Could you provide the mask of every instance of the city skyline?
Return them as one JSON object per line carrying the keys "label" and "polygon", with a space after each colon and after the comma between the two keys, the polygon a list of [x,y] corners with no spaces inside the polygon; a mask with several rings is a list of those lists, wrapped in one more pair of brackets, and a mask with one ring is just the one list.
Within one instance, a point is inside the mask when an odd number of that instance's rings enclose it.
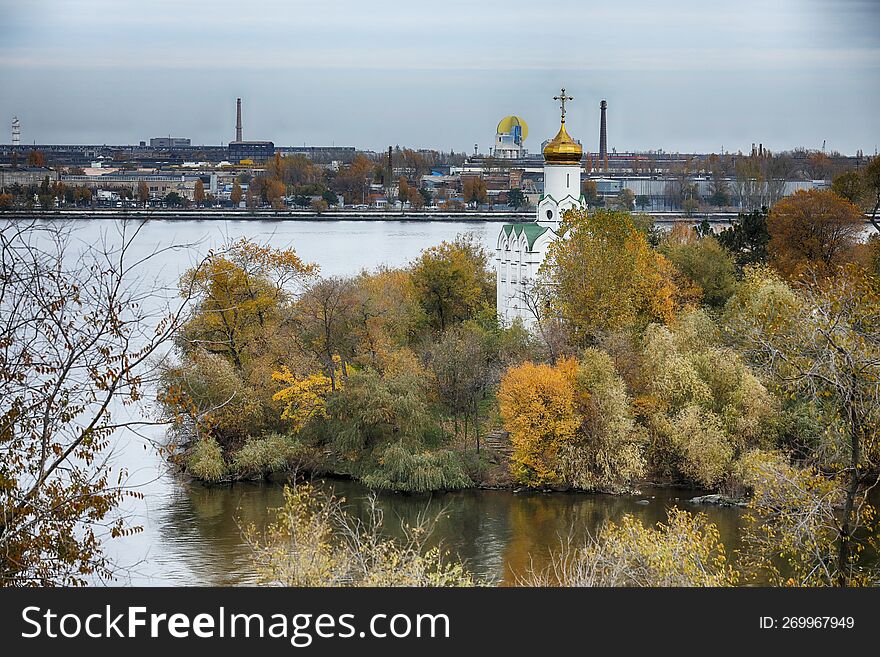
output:
{"label": "city skyline", "polygon": [[532,129],[525,146],[533,153],[554,133],[559,121],[552,96],[564,85],[574,97],[567,116],[572,135],[593,152],[599,149],[599,100],[608,100],[608,149],[693,152],[747,151],[755,141],[776,152],[796,147],[872,153],[879,146],[880,44],[877,3],[848,0],[838,3],[788,0],[767,5],[750,1],[720,9],[685,0],[655,6],[645,2],[630,3],[628,13],[599,3],[557,2],[538,6],[519,2],[447,3],[434,11],[383,2],[368,7],[349,0],[332,2],[322,17],[302,10],[308,3],[263,2],[261,13],[243,13],[240,5],[224,0],[183,5],[161,0],[141,9],[130,3],[95,0],[73,3],[44,0],[27,3],[0,0],[6,21],[0,29],[0,84],[9,92],[0,97],[1,142],[8,143],[12,115],[20,117],[23,143],[132,143],[167,134],[190,138],[193,144],[229,143],[235,135],[235,98],[242,97],[244,139],[272,139],[276,144],[347,145],[380,151],[390,144],[471,152],[475,143],[486,153],[498,120],[509,113],[524,116]]}

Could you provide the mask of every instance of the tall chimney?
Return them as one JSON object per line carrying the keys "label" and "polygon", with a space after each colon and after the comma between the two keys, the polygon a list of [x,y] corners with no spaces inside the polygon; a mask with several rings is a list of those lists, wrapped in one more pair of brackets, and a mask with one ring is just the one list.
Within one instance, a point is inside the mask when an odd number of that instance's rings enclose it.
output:
{"label": "tall chimney", "polygon": [[242,127],[241,104],[241,100],[239,97],[237,100],[237,111],[236,134],[236,141],[241,143],[242,139]]}
{"label": "tall chimney", "polygon": [[603,99],[600,103],[600,136],[599,153],[600,165],[607,171],[608,166],[607,149],[607,137],[606,118],[607,102]]}

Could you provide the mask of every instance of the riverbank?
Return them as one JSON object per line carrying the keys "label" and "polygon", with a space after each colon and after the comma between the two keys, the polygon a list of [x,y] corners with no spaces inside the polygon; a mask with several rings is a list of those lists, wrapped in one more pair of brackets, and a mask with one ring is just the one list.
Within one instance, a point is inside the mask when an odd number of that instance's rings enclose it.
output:
{"label": "riverbank", "polygon": [[[143,219],[210,220],[341,221],[406,221],[429,222],[529,222],[535,219],[534,210],[518,211],[399,211],[352,209],[330,210],[319,213],[308,209],[298,210],[194,208],[187,209],[173,208],[151,209],[123,208],[79,208],[75,209],[44,210],[34,209],[30,210],[18,209],[0,212],[0,216],[22,219],[42,219],[54,217],[92,219]],[[698,212],[688,216],[681,212],[645,212],[659,223],[671,223],[685,221],[697,223],[706,220],[714,224],[729,224],[739,216],[737,212]]]}

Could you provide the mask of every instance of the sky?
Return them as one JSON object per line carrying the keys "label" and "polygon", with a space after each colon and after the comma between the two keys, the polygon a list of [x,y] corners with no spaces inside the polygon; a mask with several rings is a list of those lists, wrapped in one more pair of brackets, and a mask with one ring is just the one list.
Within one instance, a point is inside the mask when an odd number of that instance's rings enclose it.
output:
{"label": "sky", "polygon": [[280,145],[343,145],[380,151],[392,145],[472,152],[489,150],[497,122],[508,113],[523,117],[530,126],[526,146],[534,152],[558,130],[558,106],[552,99],[563,85],[574,99],[567,107],[568,131],[591,151],[598,150],[599,101],[607,100],[609,149],[680,152],[748,151],[754,141],[774,151],[804,147],[873,154],[880,145],[880,0],[736,0],[617,0],[437,0],[433,2],[374,0],[0,0],[0,143],[9,143],[12,115],[21,120],[22,143],[127,144],[157,136],[189,137],[194,144],[221,144],[234,138],[236,96],[243,99],[244,139],[269,139]]}

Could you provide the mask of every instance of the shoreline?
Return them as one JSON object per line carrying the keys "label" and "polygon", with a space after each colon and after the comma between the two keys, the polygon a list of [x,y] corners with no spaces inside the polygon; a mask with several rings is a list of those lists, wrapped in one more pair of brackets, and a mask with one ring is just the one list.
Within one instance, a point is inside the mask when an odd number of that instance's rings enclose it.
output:
{"label": "shoreline", "polygon": [[[88,219],[125,219],[190,220],[207,220],[350,221],[476,222],[532,222],[535,218],[534,210],[526,211],[427,211],[339,210],[319,213],[309,210],[291,210],[277,211],[269,209],[256,210],[206,209],[157,209],[153,210],[108,208],[88,208],[84,209],[35,210],[10,210],[0,211],[0,216],[15,219],[77,218]],[[679,221],[698,222],[705,220],[717,224],[729,224],[740,215],[736,212],[710,212],[696,213],[689,217],[679,212],[644,212],[656,221],[673,223]]]}

